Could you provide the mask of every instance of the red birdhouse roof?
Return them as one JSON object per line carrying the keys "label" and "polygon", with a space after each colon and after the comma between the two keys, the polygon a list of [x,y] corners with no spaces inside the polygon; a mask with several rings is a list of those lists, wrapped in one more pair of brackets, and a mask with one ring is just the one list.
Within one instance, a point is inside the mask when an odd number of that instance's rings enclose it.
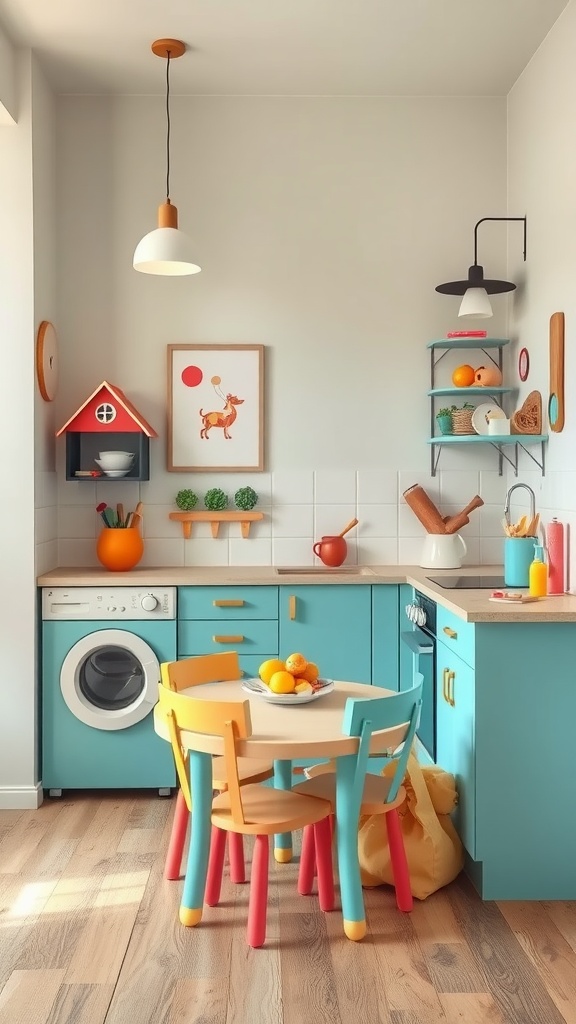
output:
{"label": "red birdhouse roof", "polygon": [[[69,430],[92,432],[129,431],[139,430],[149,437],[158,437],[157,433],[148,423],[128,399],[120,388],[104,381],[86,400],[56,433],[57,437]],[[99,422],[94,415],[95,408],[104,403],[119,407],[116,417],[108,423]]]}

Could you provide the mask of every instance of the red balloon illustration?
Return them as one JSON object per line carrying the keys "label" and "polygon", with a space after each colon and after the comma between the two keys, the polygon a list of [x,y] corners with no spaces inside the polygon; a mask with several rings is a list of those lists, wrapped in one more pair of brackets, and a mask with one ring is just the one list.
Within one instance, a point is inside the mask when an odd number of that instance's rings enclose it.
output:
{"label": "red balloon illustration", "polygon": [[182,371],[181,378],[184,385],[188,387],[196,387],[202,382],[203,376],[202,370],[197,365],[189,365]]}

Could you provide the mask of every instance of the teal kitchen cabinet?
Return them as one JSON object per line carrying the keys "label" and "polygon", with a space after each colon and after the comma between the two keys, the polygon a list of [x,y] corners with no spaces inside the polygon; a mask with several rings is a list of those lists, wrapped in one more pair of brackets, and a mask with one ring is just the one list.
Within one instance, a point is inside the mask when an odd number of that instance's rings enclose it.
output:
{"label": "teal kitchen cabinet", "polygon": [[281,586],[279,606],[279,640],[280,658],[286,658],[290,653],[301,652],[307,659],[317,663],[322,677],[368,683],[372,682],[372,587],[367,585],[354,585],[321,584],[298,586]]}
{"label": "teal kitchen cabinet", "polygon": [[372,585],[372,684],[397,692],[400,688],[400,678],[399,619],[401,608],[399,610],[399,591],[414,592],[410,586],[382,585]]}
{"label": "teal kitchen cabinet", "polygon": [[256,676],[260,665],[266,659],[278,656],[278,586],[227,586],[214,586],[182,587],[178,589],[178,658],[182,658],[225,651],[237,651],[242,671],[249,676]]}
{"label": "teal kitchen cabinet", "polygon": [[476,853],[476,790],[475,786],[476,772],[475,739],[475,678],[473,669],[442,642],[436,642],[436,751],[437,763],[446,771],[454,775],[459,796],[458,804],[454,817],[454,822],[465,847],[473,858]]}

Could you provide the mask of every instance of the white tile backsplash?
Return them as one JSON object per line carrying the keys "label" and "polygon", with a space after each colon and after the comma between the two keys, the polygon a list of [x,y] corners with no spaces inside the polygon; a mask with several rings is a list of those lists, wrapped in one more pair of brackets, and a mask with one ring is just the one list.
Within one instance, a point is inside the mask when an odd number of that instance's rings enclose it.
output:
{"label": "white tile backsplash", "polygon": [[[435,479],[420,471],[351,470],[287,470],[256,476],[234,474],[228,478],[211,474],[175,474],[167,490],[165,474],[162,482],[62,482],[58,488],[60,504],[57,510],[58,563],[64,565],[96,565],[95,542],[102,523],[94,507],[102,499],[114,507],[121,500],[126,512],[134,509],[139,499],[144,503],[143,533],[145,546],[141,566],[262,565],[313,565],[316,561],[311,546],[324,535],[339,533],[354,516],[360,522],[347,536],[349,564],[418,564],[425,530],[403,498],[403,490],[418,482],[445,514],[456,514],[478,492],[487,504],[471,513],[469,525],[462,531],[469,549],[467,564],[502,562],[501,523],[506,486],[503,478],[491,471],[444,469]],[[229,496],[231,510],[236,489],[253,485],[260,499],[256,510],[264,512],[264,519],[251,524],[249,538],[242,538],[239,523],[222,523],[216,540],[212,537],[210,523],[194,523],[192,537],[185,541],[180,524],[169,519],[177,491],[188,486],[199,495],[198,509],[203,509],[203,498],[209,487],[220,486]],[[54,510],[40,508],[36,526],[38,548],[43,547],[54,524]],[[576,487],[576,472],[564,486],[566,499]],[[50,493],[50,473],[40,483]],[[50,553],[38,552],[49,561]]]}

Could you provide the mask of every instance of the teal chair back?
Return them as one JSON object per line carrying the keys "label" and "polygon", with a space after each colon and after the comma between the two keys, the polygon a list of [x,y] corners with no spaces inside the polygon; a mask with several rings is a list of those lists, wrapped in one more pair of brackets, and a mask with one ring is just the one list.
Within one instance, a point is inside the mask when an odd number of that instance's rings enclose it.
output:
{"label": "teal chair back", "polygon": [[387,798],[391,803],[397,795],[404,777],[408,760],[419,719],[422,697],[423,675],[418,673],[416,677],[417,682],[411,689],[386,697],[373,698],[367,699],[349,698],[345,707],[342,730],[345,735],[358,736],[360,740],[356,761],[354,781],[354,802],[360,807],[368,761],[371,737],[373,732],[396,727],[406,723],[406,732],[400,746],[395,752],[392,759],[397,761]]}

